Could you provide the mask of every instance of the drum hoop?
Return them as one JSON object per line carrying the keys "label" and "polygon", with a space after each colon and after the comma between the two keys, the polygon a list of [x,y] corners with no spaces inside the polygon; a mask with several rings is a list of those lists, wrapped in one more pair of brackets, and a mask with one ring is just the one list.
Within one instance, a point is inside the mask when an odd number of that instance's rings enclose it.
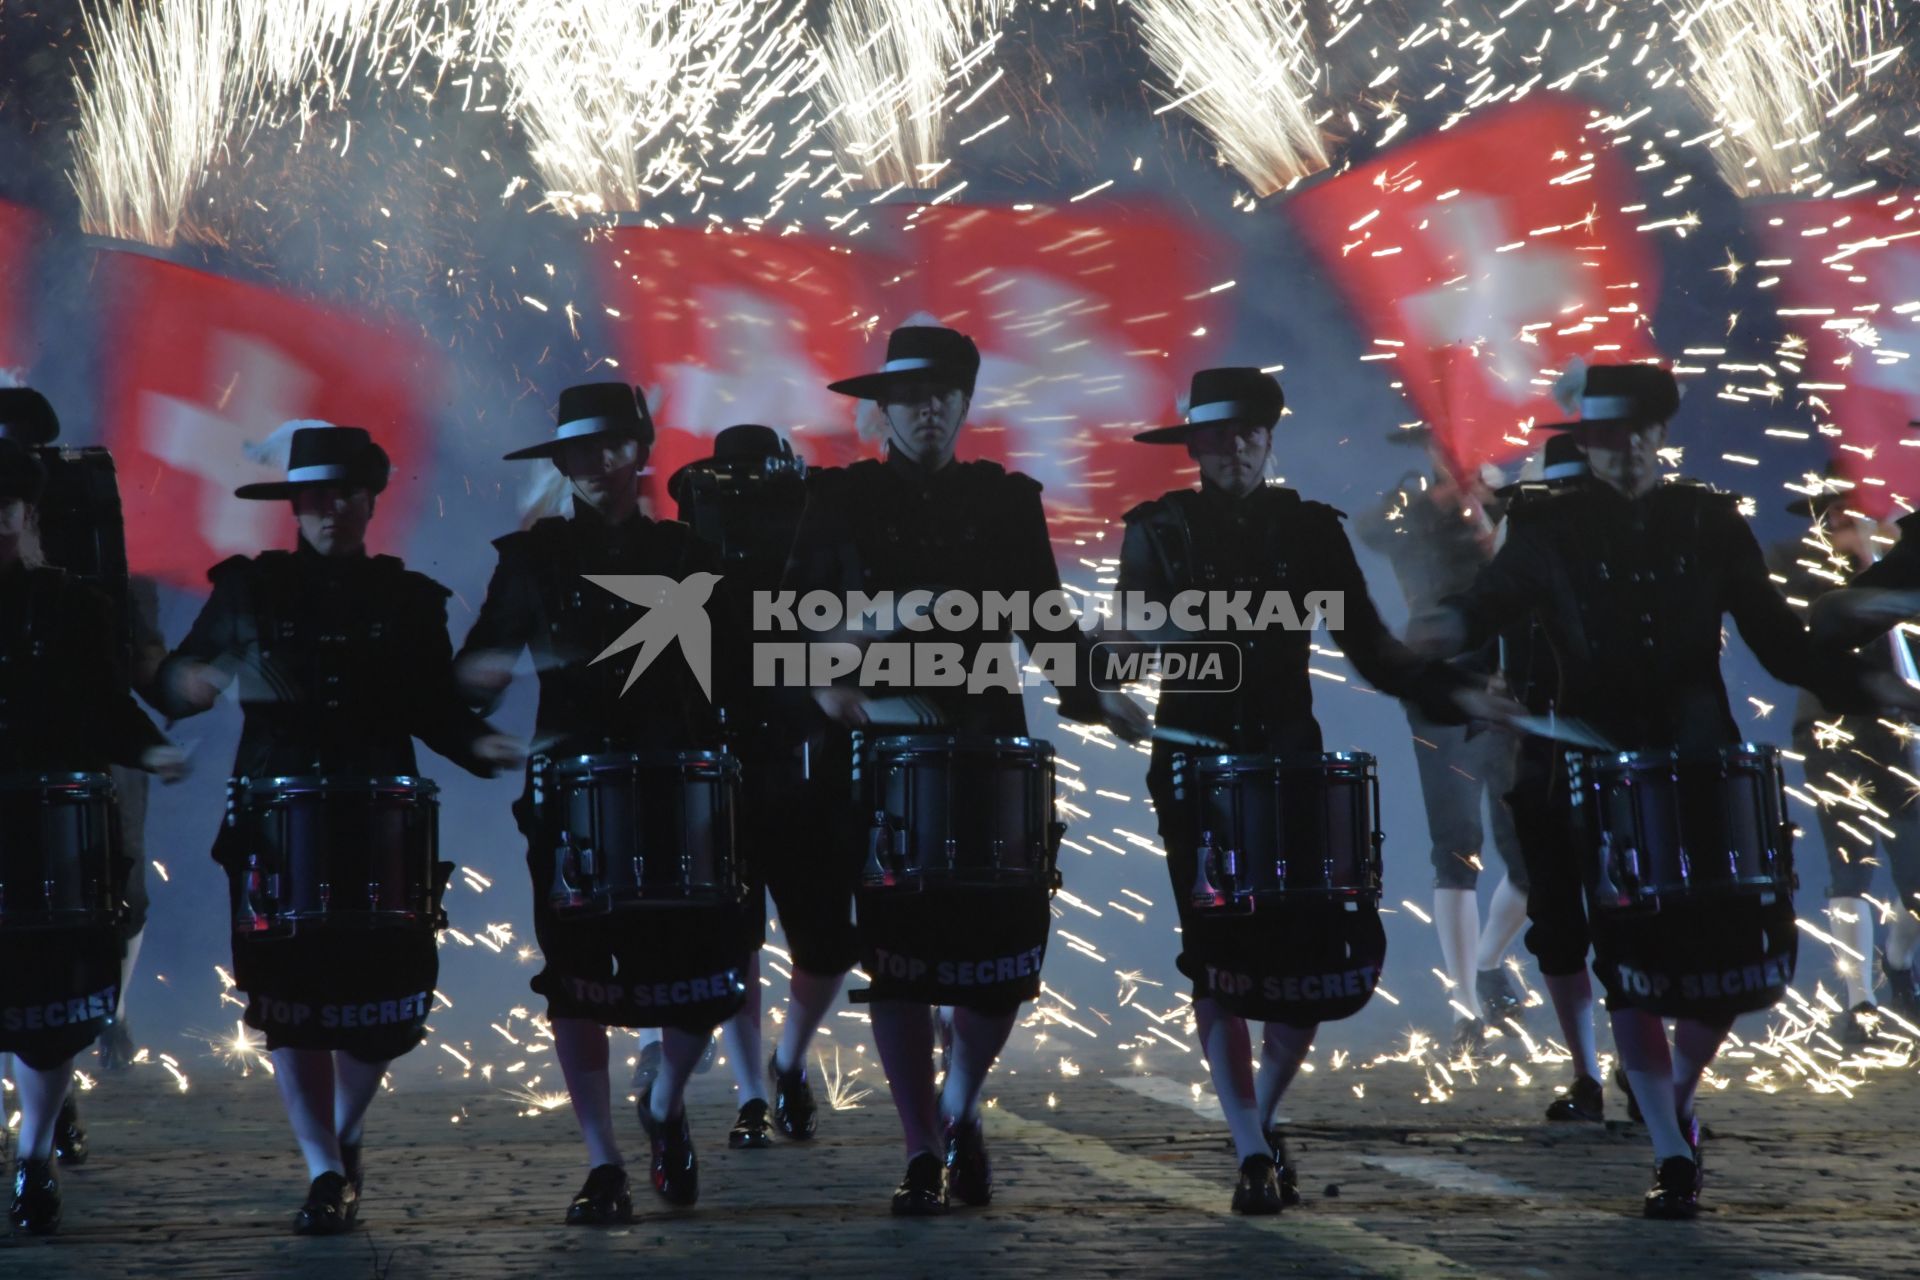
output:
{"label": "drum hoop", "polygon": [[1763,769],[1779,761],[1779,748],[1769,744],[1741,743],[1715,748],[1692,749],[1664,748],[1625,752],[1569,751],[1569,759],[1578,758],[1590,769],[1610,772],[1622,769],[1689,767],[1720,765],[1736,762],[1749,762]]}
{"label": "drum hoop", "polygon": [[957,752],[981,753],[1000,752],[1015,755],[1030,755],[1034,758],[1053,757],[1055,753],[1051,741],[1023,736],[1014,737],[956,734],[928,734],[924,735],[893,735],[865,738],[863,745],[870,756],[884,753]]}
{"label": "drum hoop", "polygon": [[689,765],[718,765],[723,771],[736,772],[740,769],[738,758],[729,752],[716,750],[682,751],[660,750],[641,752],[610,752],[536,757],[545,773],[549,775],[574,776],[599,772],[615,773],[636,768],[683,768]]}
{"label": "drum hoop", "polygon": [[281,775],[266,777],[237,776],[230,779],[230,787],[243,794],[258,795],[274,792],[347,792],[410,791],[422,798],[435,798],[440,788],[432,779],[414,775],[377,775],[315,774],[311,775]]}
{"label": "drum hoop", "polygon": [[1365,752],[1314,753],[1293,755],[1266,753],[1256,754],[1218,753],[1193,757],[1193,766],[1196,770],[1214,773],[1237,772],[1255,773],[1282,770],[1291,772],[1326,771],[1333,765],[1354,765],[1360,771],[1370,772],[1377,769],[1377,757]]}
{"label": "drum hoop", "polygon": [[104,772],[78,771],[74,772],[0,775],[0,791],[30,791],[69,788],[83,788],[91,790],[112,790],[114,783],[111,775]]}

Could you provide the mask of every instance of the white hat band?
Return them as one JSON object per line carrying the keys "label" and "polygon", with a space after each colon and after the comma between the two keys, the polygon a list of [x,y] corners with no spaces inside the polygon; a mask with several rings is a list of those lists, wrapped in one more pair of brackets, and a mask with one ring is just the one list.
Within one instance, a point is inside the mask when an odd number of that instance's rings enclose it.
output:
{"label": "white hat band", "polygon": [[1561,462],[1544,467],[1540,477],[1547,481],[1570,478],[1587,473],[1589,469],[1586,464],[1579,462]]}
{"label": "white hat band", "polygon": [[1247,416],[1250,407],[1244,401],[1218,401],[1201,404],[1193,407],[1188,414],[1188,424],[1197,424]]}
{"label": "white hat band", "polygon": [[895,372],[936,367],[937,362],[928,358],[901,358],[886,361],[881,372]]}
{"label": "white hat band", "polygon": [[556,439],[564,440],[614,430],[613,420],[603,416],[575,419],[558,425],[555,434]]}
{"label": "white hat band", "polygon": [[1581,403],[1581,416],[1583,420],[1609,419],[1633,416],[1639,402],[1635,398],[1626,396],[1583,397]]}
{"label": "white hat band", "polygon": [[287,483],[305,483],[319,481],[345,479],[351,473],[345,464],[320,464],[289,468],[286,478]]}

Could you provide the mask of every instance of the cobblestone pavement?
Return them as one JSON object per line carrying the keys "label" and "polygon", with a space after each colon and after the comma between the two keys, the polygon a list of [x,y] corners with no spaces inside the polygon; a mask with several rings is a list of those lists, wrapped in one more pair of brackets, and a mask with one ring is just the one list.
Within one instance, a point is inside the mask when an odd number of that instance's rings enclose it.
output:
{"label": "cobblestone pavement", "polygon": [[987,1130],[999,1180],[995,1205],[933,1221],[894,1222],[885,1209],[904,1160],[883,1091],[853,1110],[825,1114],[818,1143],[743,1154],[724,1148],[731,1109],[719,1072],[695,1080],[693,1104],[703,1200],[692,1212],[666,1212],[645,1188],[645,1145],[627,1109],[639,1223],[594,1232],[560,1226],[564,1206],[586,1171],[567,1111],[539,1113],[479,1084],[419,1086],[381,1097],[371,1118],[364,1228],[341,1240],[304,1240],[287,1233],[305,1182],[269,1080],[208,1077],[180,1096],[154,1071],[107,1079],[84,1100],[95,1154],[65,1177],[67,1225],[53,1241],[0,1241],[0,1277],[455,1277],[669,1275],[1007,1276],[1398,1275],[1761,1277],[1771,1280],[1913,1275],[1920,1264],[1920,1077],[1882,1080],[1853,1102],[1799,1091],[1771,1097],[1736,1089],[1708,1098],[1708,1210],[1694,1223],[1646,1223],[1637,1214],[1651,1159],[1641,1132],[1622,1123],[1570,1129],[1535,1123],[1542,1095],[1480,1088],[1433,1106],[1377,1088],[1356,1099],[1351,1077],[1305,1076],[1287,1104],[1307,1204],[1275,1220],[1236,1219],[1226,1211],[1235,1166],[1215,1108],[1170,1077],[1085,1075],[1069,1081],[996,1078]]}

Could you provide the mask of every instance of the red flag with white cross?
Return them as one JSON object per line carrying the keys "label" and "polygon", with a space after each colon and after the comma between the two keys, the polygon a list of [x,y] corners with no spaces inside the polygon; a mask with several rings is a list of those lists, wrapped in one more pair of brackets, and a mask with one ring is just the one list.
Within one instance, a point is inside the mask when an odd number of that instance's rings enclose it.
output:
{"label": "red flag with white cross", "polygon": [[1554,378],[1575,358],[1615,362],[1658,355],[1648,330],[1658,295],[1659,260],[1652,242],[1636,228],[1633,166],[1589,126],[1595,113],[1575,98],[1544,93],[1391,149],[1381,157],[1291,198],[1286,208],[1354,309],[1360,329],[1458,469],[1510,458],[1531,448],[1525,436],[1533,425],[1562,418],[1550,395]]}
{"label": "red flag with white cross", "polygon": [[1841,472],[1858,484],[1848,505],[1880,518],[1920,506],[1920,432],[1907,424],[1920,418],[1920,191],[1909,190],[1830,200],[1768,201],[1750,205],[1749,216],[1767,254],[1755,267],[1778,279],[1781,325],[1805,346],[1795,388],[1801,403],[1830,431],[1828,442]]}
{"label": "red flag with white cross", "polygon": [[827,383],[856,370],[873,312],[868,281],[882,270],[866,256],[807,237],[635,227],[618,229],[602,239],[603,301],[615,323],[616,373],[646,390],[657,430],[647,489],[657,511],[674,513],[664,494],[665,479],[681,466],[711,454],[711,437],[729,425],[752,422],[774,427],[810,465],[841,465],[864,452],[854,429],[854,403],[825,390]]}
{"label": "red flag with white cross", "polygon": [[207,568],[224,557],[292,546],[295,537],[287,504],[236,499],[232,491],[243,483],[282,478],[285,472],[251,459],[247,453],[287,420],[316,419],[365,427],[392,458],[393,474],[368,537],[373,549],[400,546],[424,494],[440,365],[438,353],[421,341],[375,322],[300,298],[130,252],[103,251],[96,272],[105,297],[101,436],[118,463],[131,571],[187,586],[202,586]]}
{"label": "red flag with white cross", "polygon": [[1112,201],[1074,206],[932,206],[890,208],[899,265],[886,277],[883,322],[856,368],[878,367],[887,330],[921,310],[975,338],[983,363],[960,456],[991,459],[1040,481],[1056,538],[1088,532],[1177,485],[1184,458],[1130,439],[1139,430],[1177,421],[1192,371],[1209,363],[1223,335],[1236,258],[1224,239],[1192,219],[1149,201]]}

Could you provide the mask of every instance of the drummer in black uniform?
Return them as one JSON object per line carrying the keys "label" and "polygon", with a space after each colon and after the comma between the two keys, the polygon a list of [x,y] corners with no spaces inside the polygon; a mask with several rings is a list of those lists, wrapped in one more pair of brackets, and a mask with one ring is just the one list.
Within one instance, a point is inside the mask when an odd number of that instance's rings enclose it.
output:
{"label": "drummer in black uniform", "polygon": [[[2,822],[31,822],[34,832],[42,829],[37,801],[29,788],[32,776],[104,772],[111,762],[155,772],[172,781],[185,774],[185,762],[128,695],[114,650],[115,626],[109,600],[62,571],[41,564],[33,516],[47,479],[45,469],[32,453],[13,440],[0,440],[0,774],[10,781]],[[19,1123],[10,1217],[15,1231],[51,1234],[62,1216],[54,1150],[77,1053],[98,1037],[117,1004],[121,949],[118,918],[51,932],[7,927],[6,910],[24,915],[32,910],[33,886],[17,885],[0,906],[0,1052],[13,1054]],[[26,832],[0,833],[0,846],[26,847]]]}
{"label": "drummer in black uniform", "polygon": [[[1504,798],[1513,781],[1518,745],[1510,734],[1477,732],[1428,720],[1416,704],[1406,705],[1431,843],[1433,921],[1457,1011],[1451,1046],[1454,1055],[1480,1050],[1489,1027],[1520,1016],[1522,1000],[1501,960],[1524,923],[1525,873],[1512,818]],[[1462,484],[1429,427],[1393,430],[1390,443],[1427,445],[1431,473],[1409,472],[1359,524],[1360,540],[1389,559],[1412,617],[1428,611],[1434,602],[1465,588],[1493,553],[1496,502],[1483,483]],[[1502,875],[1490,898],[1483,929],[1476,888],[1488,852],[1496,853]],[[1458,659],[1453,665],[1491,684],[1497,665],[1497,645]]]}
{"label": "drummer in black uniform", "polygon": [[[163,662],[157,683],[161,710],[176,719],[208,711],[237,679],[244,722],[232,774],[255,780],[287,776],[408,777],[417,774],[413,738],[481,777],[520,763],[525,750],[469,710],[453,684],[446,616],[447,589],[391,556],[367,554],[364,535],[390,471],[385,453],[359,428],[315,423],[293,430],[286,480],[241,486],[240,499],[290,502],[298,527],[297,549],[228,558],[208,571],[214,591],[183,641]],[[439,971],[433,931],[350,933],[317,929],[283,937],[234,931],[232,977],[248,998],[244,1021],[265,1034],[282,1098],[312,1181],[294,1225],[300,1234],[334,1234],[351,1229],[360,1199],[364,1117],[390,1061],[420,1044]],[[223,823],[212,856],[227,870],[235,912],[248,902],[245,836],[233,823]],[[442,863],[434,902],[453,866]]]}
{"label": "drummer in black uniform", "polygon": [[[651,520],[639,511],[638,477],[654,438],[653,422],[631,385],[598,383],[566,388],[560,396],[555,436],[506,458],[550,460],[571,482],[572,516],[546,518],[494,541],[500,556],[483,607],[455,662],[462,686],[482,706],[498,703],[521,652],[530,649],[540,686],[534,752],[552,759],[594,754],[714,750],[722,746],[720,717],[680,643],[641,650],[647,665],[635,673],[620,640],[681,608],[705,609],[705,597],[646,610],[585,576],[647,576],[695,595],[713,585],[718,559],[683,523]],[[737,910],[688,905],[653,911],[643,920],[621,913],[562,920],[550,905],[558,834],[534,807],[532,775],[514,813],[528,842],[536,934],[546,965],[531,986],[546,997],[558,1058],[587,1150],[590,1174],[566,1213],[570,1225],[603,1225],[633,1220],[628,1182],[612,1119],[608,1026],[664,1028],[662,1066],[637,1108],[652,1148],[651,1178],[656,1192],[670,1204],[691,1205],[698,1196],[698,1169],[683,1102],[684,1089],[715,1029],[742,1007],[749,960],[760,940],[748,939]],[[738,665],[715,653],[710,672],[724,676]],[[714,626],[715,644],[729,642],[729,627]]]}
{"label": "drummer in black uniform", "polygon": [[[1750,649],[1777,679],[1818,690],[1831,707],[1912,706],[1919,698],[1886,673],[1864,673],[1856,662],[1819,660],[1804,627],[1769,581],[1762,553],[1731,495],[1693,481],[1662,482],[1657,464],[1680,393],[1667,369],[1638,363],[1586,369],[1579,421],[1561,425],[1582,440],[1595,481],[1536,501],[1515,499],[1507,542],[1474,585],[1416,628],[1435,653],[1464,652],[1531,613],[1538,616],[1560,661],[1557,716],[1580,721],[1619,751],[1712,751],[1740,741],[1720,672],[1722,614],[1731,614]],[[1643,1211],[1654,1218],[1691,1217],[1702,1185],[1694,1092],[1736,1016],[1775,1004],[1793,975],[1797,936],[1790,895],[1731,896],[1704,902],[1664,902],[1659,913],[1602,912],[1588,922],[1562,761],[1553,757],[1533,790],[1548,798],[1552,828],[1566,833],[1567,859],[1533,867],[1529,912],[1535,931],[1572,957],[1585,957],[1589,929],[1627,1079],[1648,1127],[1658,1163]],[[1676,1020],[1671,1055],[1661,1020]],[[1554,971],[1530,934],[1544,972]]]}
{"label": "drummer in black uniform", "polygon": [[[40,391],[22,386],[0,388],[0,437],[26,446],[46,469],[47,483],[35,516],[35,529],[43,561],[106,595],[114,607],[116,672],[123,684],[150,698],[152,678],[167,649],[158,627],[158,599],[153,581],[129,575],[116,472],[110,453],[100,446],[68,447],[58,444],[61,426],[53,406]],[[145,847],[148,775],[141,770],[114,765],[111,770],[127,876],[119,891],[124,907],[120,917],[123,950],[118,1005],[101,1033],[101,1065],[111,1071],[129,1067],[135,1051],[126,1016],[129,989],[142,942],[150,904]],[[55,1151],[63,1167],[84,1162],[89,1146],[72,1091],[60,1115]]]}
{"label": "drummer in black uniform", "polygon": [[[891,332],[883,371],[830,384],[837,393],[879,403],[888,424],[887,459],[809,473],[807,503],[782,590],[836,594],[951,590],[971,595],[1024,592],[1033,602],[1061,589],[1036,481],[990,462],[955,462],[955,443],[971,402],[981,358],[971,338],[934,325],[908,325]],[[859,900],[858,926],[871,989],[854,997],[869,1002],[875,1039],[904,1131],[910,1163],[893,1197],[894,1213],[945,1213],[950,1192],[969,1205],[987,1204],[993,1188],[978,1103],[987,1074],[1010,1035],[1023,1003],[1035,997],[1050,923],[1046,890],[995,888],[961,904],[934,893]],[[916,688],[942,732],[1017,739],[1027,734],[1023,699],[1018,689]],[[1126,737],[1145,734],[1146,716],[1121,694],[1096,692],[1084,679],[1060,691],[1063,717],[1107,724]],[[886,701],[838,684],[815,695],[828,714],[848,725],[875,725]],[[931,1006],[954,1006],[953,1041],[946,1081],[935,1097]],[[852,884],[864,857],[863,840],[842,832],[837,863],[823,856],[819,873],[834,887]],[[988,650],[1007,651],[1010,632],[942,631],[940,640],[959,643],[970,670]],[[989,983],[941,983],[942,961],[1017,957],[1021,962],[994,966]],[[843,787],[852,767],[846,734],[829,744],[837,759],[822,772]],[[1052,634],[1037,628],[1021,633],[1030,650]]]}
{"label": "drummer in black uniform", "polygon": [[[1128,630],[1142,640],[1232,643],[1240,652],[1240,683],[1235,691],[1162,691],[1148,780],[1182,924],[1181,971],[1192,980],[1198,1032],[1241,1164],[1231,1207],[1239,1213],[1271,1214],[1298,1202],[1297,1177],[1273,1120],[1284,1092],[1300,1068],[1319,1023],[1349,1017],[1371,1000],[1386,949],[1376,903],[1290,902],[1224,918],[1191,909],[1198,879],[1200,835],[1185,763],[1201,753],[1319,757],[1323,749],[1309,678],[1313,629],[1186,631],[1170,618],[1158,631]],[[1135,594],[1166,607],[1182,592],[1284,592],[1299,608],[1312,593],[1331,592],[1341,601],[1342,621],[1327,620],[1340,647],[1364,677],[1384,691],[1414,701],[1432,722],[1456,723],[1500,710],[1484,679],[1415,655],[1387,632],[1369,596],[1337,510],[1265,482],[1272,435],[1284,407],[1280,383],[1256,368],[1220,368],[1194,374],[1187,422],[1136,435],[1144,443],[1182,445],[1200,469],[1200,488],[1173,491],[1128,511],[1117,592],[1123,604]],[[1253,1075],[1247,1018],[1265,1022],[1264,1053],[1257,1081]]]}
{"label": "drummer in black uniform", "polygon": [[[1920,853],[1912,824],[1917,806],[1910,798],[1912,784],[1889,773],[1889,765],[1914,773],[1911,745],[1871,717],[1849,717],[1841,727],[1853,737],[1841,742],[1836,734],[1814,744],[1836,775],[1868,784],[1871,803],[1891,812],[1884,821],[1897,835],[1883,841],[1895,893],[1877,954],[1888,988],[1888,1007],[1911,1022],[1920,1022]],[[1900,537],[1882,559],[1860,570],[1842,588],[1813,596],[1809,622],[1817,643],[1839,649],[1857,647],[1870,662],[1888,662],[1904,677],[1911,678],[1911,647],[1906,633],[1878,639],[1898,625],[1920,617],[1920,518],[1910,512],[1899,520]],[[1875,873],[1868,849],[1858,848],[1844,862],[1833,855],[1844,836],[1832,819],[1849,811],[1828,806],[1820,814],[1829,845],[1831,927],[1866,959],[1848,972],[1850,1016],[1841,1022],[1842,1038],[1865,1039],[1860,1004],[1877,1004],[1872,975],[1875,911],[1866,897]],[[1836,558],[1850,555],[1855,565],[1873,558],[1867,517],[1848,510],[1829,491],[1811,499]],[[1822,761],[1809,751],[1808,779],[1823,771]],[[1822,790],[1840,791],[1829,777]]]}
{"label": "drummer in black uniform", "polygon": [[[723,1025],[723,1039],[742,1105],[728,1142],[736,1149],[769,1146],[775,1125],[788,1138],[805,1141],[815,1134],[817,1107],[805,1067],[809,1045],[860,953],[851,915],[851,878],[827,875],[830,858],[824,845],[835,816],[836,789],[814,775],[826,722],[812,700],[799,691],[762,690],[735,708],[728,734],[743,763],[739,840],[757,884],[745,924],[756,948],[764,938],[764,902],[770,892],[790,964],[789,998],[779,1040],[762,1079],[760,964],[757,951],[746,978],[746,1004]],[[681,467],[667,482],[681,521],[714,550],[733,594],[777,589],[806,500],[805,465],[771,427],[739,423],[716,434],[711,457]]]}

